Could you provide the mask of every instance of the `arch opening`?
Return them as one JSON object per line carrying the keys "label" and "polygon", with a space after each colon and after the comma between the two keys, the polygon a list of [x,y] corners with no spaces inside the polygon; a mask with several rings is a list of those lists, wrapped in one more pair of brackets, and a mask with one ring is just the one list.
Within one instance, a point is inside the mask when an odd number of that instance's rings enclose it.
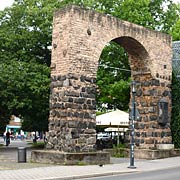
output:
{"label": "arch opening", "polygon": [[[131,72],[128,60],[128,55],[124,48],[123,49],[120,45],[115,42],[111,41],[111,42],[107,43],[102,51],[101,56],[100,54],[99,62],[96,79],[97,83],[96,82],[97,88],[97,94],[96,98],[97,108],[98,109],[104,110],[99,107],[103,105],[101,104],[106,104],[108,109],[116,109],[116,108],[127,111],[128,110],[129,92],[129,84],[130,80]],[[126,94],[125,97],[120,97],[119,93],[118,95],[118,90],[122,93]]]}
{"label": "arch opening", "polygon": [[130,63],[131,71],[135,71],[136,73],[142,71],[147,71],[148,63],[148,57],[149,57],[148,53],[141,43],[139,42],[135,39],[131,37],[127,36],[123,36],[118,38],[113,39],[113,41],[117,43],[121,46],[127,51],[129,58]]}
{"label": "arch opening", "polygon": [[[136,40],[131,37],[122,36],[124,37],[115,38],[111,42],[107,43],[103,50],[99,59],[99,65],[97,73],[97,84],[98,90],[96,98],[97,108],[102,111],[107,110],[106,112],[113,109],[118,109],[127,112],[129,112],[131,101],[130,88],[131,80],[135,80],[139,84],[137,88],[141,89],[141,78],[143,73],[147,72],[148,54],[145,48]],[[96,126],[97,132],[105,130],[106,126],[102,127]],[[123,134],[123,143],[129,139],[127,136],[125,140],[125,130],[120,134]],[[136,143],[137,147],[141,143]],[[98,93],[99,95],[104,97],[98,97]],[[141,102],[138,99],[137,102]],[[111,133],[111,135],[115,133]],[[117,133],[114,134],[117,135]],[[119,127],[121,126],[116,126]]]}

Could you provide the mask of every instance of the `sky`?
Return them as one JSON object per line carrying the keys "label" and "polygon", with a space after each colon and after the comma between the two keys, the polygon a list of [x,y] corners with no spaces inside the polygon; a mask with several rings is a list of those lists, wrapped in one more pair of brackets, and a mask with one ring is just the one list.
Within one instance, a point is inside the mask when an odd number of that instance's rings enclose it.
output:
{"label": "sky", "polygon": [[[0,10],[2,10],[6,7],[11,6],[14,0],[0,0]],[[180,4],[180,0],[172,0],[175,2],[179,2]]]}
{"label": "sky", "polygon": [[0,0],[0,10],[2,10],[6,7],[11,6],[14,0]]}

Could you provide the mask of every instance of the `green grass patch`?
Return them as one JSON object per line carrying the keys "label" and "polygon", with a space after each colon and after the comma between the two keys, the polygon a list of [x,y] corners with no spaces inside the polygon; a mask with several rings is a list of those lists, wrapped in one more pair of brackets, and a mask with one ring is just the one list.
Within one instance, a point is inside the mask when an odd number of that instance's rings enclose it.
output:
{"label": "green grass patch", "polygon": [[128,155],[126,147],[124,144],[120,144],[116,146],[113,146],[113,148],[111,154],[112,157],[120,158],[121,157],[127,157],[127,153]]}
{"label": "green grass patch", "polygon": [[79,161],[75,163],[77,164],[75,165],[82,166],[88,165],[86,163],[82,161]]}
{"label": "green grass patch", "polygon": [[32,143],[32,147],[38,149],[44,149],[45,147],[45,143],[43,142],[39,142],[37,141],[36,143]]}
{"label": "green grass patch", "polygon": [[122,143],[118,144],[117,146],[113,145],[113,148],[126,148],[126,145],[124,144],[120,144]]}

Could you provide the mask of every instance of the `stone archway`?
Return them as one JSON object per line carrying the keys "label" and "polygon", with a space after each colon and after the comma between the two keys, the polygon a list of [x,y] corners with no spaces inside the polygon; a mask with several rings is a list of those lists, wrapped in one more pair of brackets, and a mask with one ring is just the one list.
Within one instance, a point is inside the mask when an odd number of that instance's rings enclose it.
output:
{"label": "stone archway", "polygon": [[[172,143],[170,127],[171,109],[171,74],[172,70],[171,61],[172,57],[171,46],[171,36],[155,31],[149,30],[143,27],[124,21],[118,19],[111,16],[102,14],[89,10],[82,9],[76,6],[70,6],[56,12],[54,17],[53,26],[52,58],[51,65],[51,88],[50,105],[49,128],[47,149],[52,149],[67,152],[78,152],[95,151],[96,132],[95,129],[96,123],[95,118],[96,102],[95,104],[96,78],[96,74],[98,67],[98,61],[103,48],[109,41],[114,41],[124,47],[128,53],[132,73],[132,79],[138,82],[137,93],[137,107],[141,115],[141,119],[136,126],[136,145],[142,148],[153,148],[159,144],[168,144]],[[163,101],[167,105],[165,109],[159,104]],[[163,110],[163,116],[159,112]]]}

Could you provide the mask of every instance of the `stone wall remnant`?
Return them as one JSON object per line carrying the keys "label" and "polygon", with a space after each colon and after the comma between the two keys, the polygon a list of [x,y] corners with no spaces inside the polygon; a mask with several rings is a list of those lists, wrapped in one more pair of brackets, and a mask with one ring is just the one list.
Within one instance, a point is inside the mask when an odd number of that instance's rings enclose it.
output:
{"label": "stone wall remnant", "polygon": [[[98,67],[98,61],[103,49],[108,42],[113,41],[124,47],[128,54],[132,79],[138,83],[136,97],[137,107],[142,118],[136,123],[135,130],[135,143],[138,148],[153,148],[158,144],[171,144],[172,142],[170,127],[171,111],[171,92],[172,66],[171,62],[172,56],[171,39],[170,35],[147,29],[141,26],[90,10],[83,9],[76,6],[69,6],[59,10],[55,13],[53,23],[52,46],[51,77],[50,112],[49,119],[49,127],[47,149],[50,149],[67,152],[87,152],[95,150],[96,134],[96,104],[95,100],[96,84],[96,75]],[[159,101],[165,97],[168,105],[167,110],[166,123],[159,123]]]}

